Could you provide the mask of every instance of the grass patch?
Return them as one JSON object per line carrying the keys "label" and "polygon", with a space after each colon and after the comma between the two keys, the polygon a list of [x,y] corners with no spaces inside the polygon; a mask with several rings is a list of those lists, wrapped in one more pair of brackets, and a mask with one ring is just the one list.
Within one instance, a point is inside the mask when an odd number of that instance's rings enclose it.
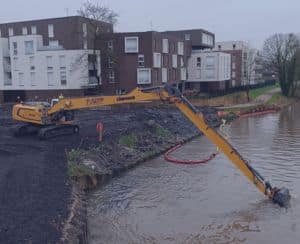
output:
{"label": "grass patch", "polygon": [[76,150],[74,149],[67,153],[68,167],[68,175],[71,177],[78,177],[82,176],[89,175],[91,176],[95,174],[95,172],[87,166],[81,163],[81,159],[85,154],[85,152],[81,150]]}
{"label": "grass patch", "polygon": [[267,105],[271,105],[276,103],[282,96],[280,92],[276,93],[266,102]]}
{"label": "grass patch", "polygon": [[135,148],[137,144],[137,140],[136,136],[132,135],[126,135],[122,136],[119,140],[119,144],[130,148]]}
{"label": "grass patch", "polygon": [[267,92],[273,89],[278,87],[277,83],[276,85],[264,87],[250,90],[249,95],[251,100],[253,100]]}
{"label": "grass patch", "polygon": [[169,130],[164,128],[160,126],[156,126],[155,130],[155,134],[159,137],[166,137],[170,136],[170,132]]}

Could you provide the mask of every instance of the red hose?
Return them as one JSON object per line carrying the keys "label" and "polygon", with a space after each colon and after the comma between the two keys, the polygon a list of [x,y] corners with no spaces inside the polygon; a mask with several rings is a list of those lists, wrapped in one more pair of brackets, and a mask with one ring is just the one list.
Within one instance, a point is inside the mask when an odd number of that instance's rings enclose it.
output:
{"label": "red hose", "polygon": [[175,159],[170,156],[170,154],[177,150],[183,146],[182,144],[177,144],[177,145],[173,147],[164,154],[164,159],[169,162],[177,164],[190,164],[188,165],[197,164],[203,164],[208,162],[216,157],[218,153],[212,153],[208,158],[201,160],[187,160]]}

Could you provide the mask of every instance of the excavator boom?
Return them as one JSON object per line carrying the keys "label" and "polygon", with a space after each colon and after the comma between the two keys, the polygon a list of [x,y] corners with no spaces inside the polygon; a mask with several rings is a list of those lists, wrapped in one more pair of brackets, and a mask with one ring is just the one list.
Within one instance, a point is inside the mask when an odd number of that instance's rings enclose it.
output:
{"label": "excavator boom", "polygon": [[[27,122],[34,125],[42,126],[41,132],[55,131],[58,128],[65,130],[78,131],[78,126],[68,124],[75,117],[72,114],[73,110],[112,105],[131,103],[137,103],[155,101],[165,101],[173,104],[213,143],[224,153],[227,157],[246,177],[253,184],[264,194],[281,206],[287,206],[290,196],[288,189],[284,188],[280,189],[273,187],[243,158],[231,144],[214,129],[209,126],[205,119],[204,115],[197,110],[180,92],[177,88],[169,85],[162,87],[157,87],[145,89],[141,89],[137,88],[128,94],[119,96],[102,96],[94,97],[72,98],[61,99],[52,107],[39,106],[34,106],[19,104],[14,106],[13,111],[13,118],[18,121]],[[59,128],[55,126],[60,125]]]}

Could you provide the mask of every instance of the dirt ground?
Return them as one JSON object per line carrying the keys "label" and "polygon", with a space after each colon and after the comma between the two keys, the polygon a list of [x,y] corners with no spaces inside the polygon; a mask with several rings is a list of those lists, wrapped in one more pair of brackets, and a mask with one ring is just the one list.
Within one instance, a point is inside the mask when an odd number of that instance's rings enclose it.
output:
{"label": "dirt ground", "polygon": [[[57,243],[60,239],[63,225],[69,214],[69,207],[71,203],[71,184],[68,177],[65,151],[73,148],[88,149],[92,146],[97,144],[96,123],[100,121],[104,123],[104,143],[101,151],[109,160],[105,163],[110,164],[110,168],[120,167],[122,160],[131,161],[135,160],[134,154],[120,154],[115,147],[121,136],[136,133],[142,138],[137,146],[140,152],[147,148],[159,147],[163,142],[160,138],[156,139],[150,129],[152,122],[168,130],[176,138],[184,137],[197,133],[195,128],[174,107],[133,107],[124,106],[107,110],[90,110],[80,111],[76,113],[77,122],[80,126],[80,134],[75,136],[60,137],[46,141],[39,141],[34,135],[22,138],[16,138],[12,136],[11,130],[14,125],[10,117],[10,108],[0,108],[0,234],[0,243]],[[203,113],[207,114],[209,122],[213,125],[218,123],[214,109],[202,108]]]}

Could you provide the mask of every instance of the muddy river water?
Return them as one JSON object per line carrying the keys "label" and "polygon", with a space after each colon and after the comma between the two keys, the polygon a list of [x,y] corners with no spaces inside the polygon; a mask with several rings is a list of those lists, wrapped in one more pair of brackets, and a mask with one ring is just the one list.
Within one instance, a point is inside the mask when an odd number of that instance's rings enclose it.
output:
{"label": "muddy river water", "polygon": [[[254,167],[274,185],[280,187],[285,186],[290,189],[292,196],[290,208],[284,209],[274,205],[246,180],[236,168],[221,154],[208,164],[191,166],[167,163],[160,157],[145,163],[120,177],[113,180],[107,185],[92,193],[90,197],[88,210],[89,220],[89,237],[90,243],[259,243],[300,243],[300,105],[298,104],[279,113],[256,117],[240,119],[232,123],[227,129],[229,140]],[[203,158],[216,149],[204,136],[187,144],[173,155],[181,158],[196,159]]]}

